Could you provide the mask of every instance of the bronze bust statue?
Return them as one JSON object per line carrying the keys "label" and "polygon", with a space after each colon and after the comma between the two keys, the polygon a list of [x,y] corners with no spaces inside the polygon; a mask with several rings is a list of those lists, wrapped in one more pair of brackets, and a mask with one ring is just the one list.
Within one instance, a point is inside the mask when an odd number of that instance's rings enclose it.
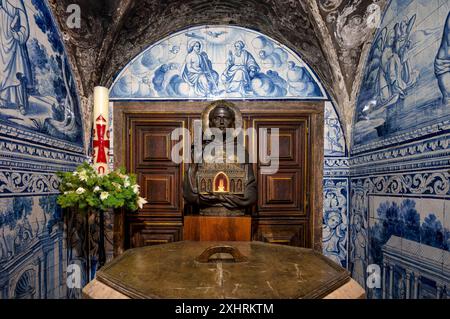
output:
{"label": "bronze bust statue", "polygon": [[220,100],[210,104],[202,113],[202,125],[203,133],[201,153],[194,155],[193,160],[189,165],[185,175],[183,191],[183,197],[200,215],[221,216],[236,216],[245,215],[247,208],[251,207],[256,201],[257,195],[256,181],[248,154],[242,144],[238,142],[238,136],[242,127],[242,117],[239,110],[230,102]]}

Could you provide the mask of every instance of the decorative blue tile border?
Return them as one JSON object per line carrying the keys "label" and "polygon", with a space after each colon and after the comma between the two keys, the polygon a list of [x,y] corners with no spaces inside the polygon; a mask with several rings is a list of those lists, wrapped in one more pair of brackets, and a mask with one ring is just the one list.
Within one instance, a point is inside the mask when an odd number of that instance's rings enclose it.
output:
{"label": "decorative blue tile border", "polygon": [[41,195],[54,194],[58,194],[59,180],[55,174],[13,171],[0,171],[0,197],[10,197],[21,193],[26,194],[36,193]]}
{"label": "decorative blue tile border", "polygon": [[324,174],[325,178],[334,177],[348,177],[350,174],[350,169],[349,160],[347,157],[343,158],[327,157],[325,157],[324,170]]}

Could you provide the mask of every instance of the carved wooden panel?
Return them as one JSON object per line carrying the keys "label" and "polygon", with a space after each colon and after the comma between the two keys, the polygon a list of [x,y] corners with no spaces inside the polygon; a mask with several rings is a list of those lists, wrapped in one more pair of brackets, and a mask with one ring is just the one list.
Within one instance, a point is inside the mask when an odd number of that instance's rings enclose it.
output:
{"label": "carved wooden panel", "polygon": [[144,168],[150,165],[165,166],[175,166],[179,165],[173,162],[171,154],[172,148],[178,141],[171,141],[171,135],[174,130],[185,126],[185,121],[182,119],[169,121],[166,119],[160,119],[160,121],[156,119],[149,121],[138,121],[134,122],[130,132],[132,136],[131,144],[132,142],[133,152],[130,154],[132,158],[135,154],[135,168]]}
{"label": "carved wooden panel", "polygon": [[253,239],[274,244],[280,244],[296,246],[307,247],[309,244],[307,231],[308,225],[308,221],[282,220],[269,220],[265,221],[260,221],[255,223],[253,233]]}
{"label": "carved wooden panel", "polygon": [[171,114],[160,114],[149,116],[130,116],[128,124],[128,169],[137,175],[137,181],[141,188],[141,196],[145,197],[148,203],[134,215],[126,217],[125,227],[127,228],[128,234],[125,241],[128,247],[135,247],[173,242],[182,239],[182,218],[183,202],[181,188],[183,166],[172,160],[171,152],[173,147],[178,141],[171,139],[172,132],[176,129],[187,127],[188,118]]}
{"label": "carved wooden panel", "polygon": [[140,212],[144,213],[149,212],[179,212],[181,204],[180,191],[181,193],[180,184],[180,173],[178,168],[174,167],[175,168],[159,169],[157,168],[153,169],[139,170],[137,174],[138,178],[138,182],[141,187],[141,196],[145,197],[148,202]]}
{"label": "carved wooden panel", "polygon": [[[257,166],[259,197],[257,211],[257,215],[266,217],[271,216],[300,216],[305,217],[307,214],[305,197],[306,199],[307,185],[306,177],[307,171],[307,156],[308,152],[307,135],[307,127],[308,122],[306,118],[297,118],[287,117],[280,115],[269,118],[255,115],[253,119],[254,126],[259,132],[261,128],[266,129],[268,133],[267,137],[268,153],[272,155],[271,135],[278,129],[278,137],[279,166],[277,172],[270,174],[264,174],[264,168],[265,164],[261,162],[261,156],[259,156],[259,161]],[[259,139],[264,138],[260,133]],[[260,148],[264,146],[259,143]]]}
{"label": "carved wooden panel", "polygon": [[[267,149],[266,154],[270,156],[274,154],[275,149],[271,144],[272,136],[278,139],[278,150],[280,165],[283,166],[287,166],[300,167],[304,161],[305,152],[304,152],[307,122],[305,119],[294,119],[290,118],[282,119],[278,119],[274,116],[272,119],[254,119],[253,126],[259,132],[267,132],[267,134],[259,134],[258,138],[266,142],[267,144]],[[259,158],[259,165],[267,165],[263,162],[261,162],[261,158]],[[272,128],[278,128],[278,134],[276,134]],[[259,145],[263,145],[260,140]]]}
{"label": "carved wooden panel", "polygon": [[151,221],[134,221],[131,219],[129,223],[129,244],[130,248],[161,244],[169,243],[181,240],[182,238],[182,222],[171,222],[163,221],[165,222]]}
{"label": "carved wooden panel", "polygon": [[184,232],[183,230],[184,240],[205,241],[249,241],[251,238],[251,216],[239,216],[235,217],[227,216],[228,217],[220,216],[184,216]]}
{"label": "carved wooden panel", "polygon": [[[309,151],[308,132],[309,122],[307,118],[287,116],[283,114],[276,115],[269,116],[252,116],[254,126],[259,132],[261,128],[266,129],[268,133],[266,138],[260,134],[259,139],[264,138],[267,144],[267,153],[273,158],[275,149],[271,142],[271,136],[277,132],[273,129],[278,128],[277,138],[278,142],[279,166],[276,172],[269,174],[264,174],[264,168],[268,165],[261,160],[261,154],[259,154],[259,160],[256,166],[258,183],[258,206],[255,214],[253,228],[253,239],[273,243],[308,247],[310,243],[308,229],[311,221],[307,205],[308,179],[308,166],[307,162]],[[259,142],[259,148],[264,146]]]}
{"label": "carved wooden panel", "polygon": [[270,210],[290,210],[300,214],[303,209],[301,196],[302,192],[301,188],[300,173],[299,171],[290,169],[270,175],[260,174],[259,195],[259,211]]}
{"label": "carved wooden panel", "polygon": [[171,157],[170,156],[170,145],[171,147],[170,132],[162,133],[152,133],[146,132],[142,139],[144,148],[143,161],[146,162],[154,161],[158,160],[169,161]]}

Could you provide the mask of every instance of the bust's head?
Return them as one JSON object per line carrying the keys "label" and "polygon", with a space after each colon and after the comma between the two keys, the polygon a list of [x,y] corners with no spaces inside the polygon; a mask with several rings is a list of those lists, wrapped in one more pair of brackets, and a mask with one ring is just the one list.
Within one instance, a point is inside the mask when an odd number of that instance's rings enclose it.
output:
{"label": "bust's head", "polygon": [[216,107],[210,111],[209,116],[209,125],[211,128],[215,127],[219,129],[224,132],[228,128],[234,128],[235,122],[235,118],[233,110],[224,103],[219,103]]}

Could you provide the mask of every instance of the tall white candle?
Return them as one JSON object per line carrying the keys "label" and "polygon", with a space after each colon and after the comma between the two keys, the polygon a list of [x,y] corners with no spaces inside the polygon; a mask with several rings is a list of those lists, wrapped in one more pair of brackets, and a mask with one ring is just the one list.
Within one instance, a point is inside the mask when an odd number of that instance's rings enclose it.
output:
{"label": "tall white candle", "polygon": [[109,136],[109,89],[105,87],[97,86],[94,89],[93,125],[94,123],[93,132],[93,162],[94,166],[100,174],[108,173],[108,162],[109,158],[108,153],[110,145]]}

